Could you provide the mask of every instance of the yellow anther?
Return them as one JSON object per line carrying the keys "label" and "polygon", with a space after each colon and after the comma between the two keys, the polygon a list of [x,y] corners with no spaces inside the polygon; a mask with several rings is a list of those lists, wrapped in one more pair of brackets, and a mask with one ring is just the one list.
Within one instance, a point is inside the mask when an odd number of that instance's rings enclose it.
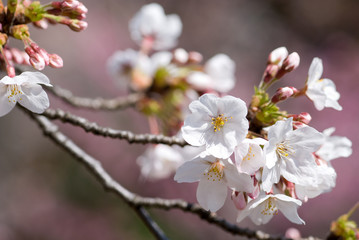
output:
{"label": "yellow anther", "polygon": [[225,117],[223,116],[225,115],[221,114],[216,117],[212,117],[211,119],[212,121],[212,125],[214,125],[214,130],[215,132],[220,131],[228,120],[228,119],[232,119],[232,117]]}

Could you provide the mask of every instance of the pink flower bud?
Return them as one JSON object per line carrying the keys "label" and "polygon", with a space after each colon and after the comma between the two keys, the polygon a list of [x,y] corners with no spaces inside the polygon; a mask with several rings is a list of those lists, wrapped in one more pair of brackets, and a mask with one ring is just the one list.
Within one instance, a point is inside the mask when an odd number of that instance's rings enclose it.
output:
{"label": "pink flower bud", "polygon": [[75,0],[66,0],[62,2],[61,7],[64,9],[73,9],[77,7],[80,3],[79,1]]}
{"label": "pink flower bud", "polygon": [[184,64],[188,62],[189,55],[188,52],[181,48],[178,48],[174,50],[173,55],[173,60],[175,63]]}
{"label": "pink flower bud", "polygon": [[190,51],[192,52],[189,52],[188,58],[188,62],[191,63],[197,64],[201,62],[202,62],[203,58],[202,54],[198,53],[200,52]]}
{"label": "pink flower bud", "polygon": [[6,67],[7,75],[11,78],[15,77],[16,75],[15,69],[14,67],[10,65],[6,65]]}
{"label": "pink flower bud", "polygon": [[238,210],[242,210],[246,207],[247,203],[247,200],[245,194],[241,192],[233,191],[231,197],[232,200],[235,206]]}
{"label": "pink flower bud", "polygon": [[263,74],[263,82],[266,83],[270,82],[276,75],[279,69],[278,65],[269,64],[266,68]]}
{"label": "pink flower bud", "polygon": [[292,71],[298,67],[300,63],[300,58],[298,54],[299,53],[293,52],[283,61],[282,70],[283,68],[286,72],[290,72]]}
{"label": "pink flower bud", "polygon": [[298,121],[303,123],[305,124],[309,124],[312,118],[311,118],[310,114],[306,112],[303,112],[297,115],[289,115],[289,117],[293,117],[294,122],[295,121]]}
{"label": "pink flower bud", "polygon": [[88,10],[80,1],[79,4],[75,9],[75,11],[79,14],[85,14],[89,11]]}
{"label": "pink flower bud", "polygon": [[48,22],[46,20],[42,19],[43,20],[33,22],[33,25],[38,28],[43,29],[47,29],[48,27]]}
{"label": "pink flower bud", "polygon": [[274,95],[271,100],[273,103],[277,103],[281,101],[283,101],[287,99],[292,96],[294,92],[293,91],[290,87],[282,87],[284,88],[279,88]]}
{"label": "pink flower bud", "polygon": [[287,230],[285,234],[285,237],[288,238],[296,240],[301,239],[301,234],[299,230],[295,228],[291,228],[287,229]]}
{"label": "pink flower bud", "polygon": [[59,68],[63,67],[63,61],[61,57],[56,54],[49,54],[49,58],[50,60],[49,65],[54,68]]}
{"label": "pink flower bud", "polygon": [[24,61],[23,55],[22,52],[21,53],[18,49],[14,48],[11,48],[10,51],[12,56],[12,60],[16,63],[18,64],[22,64]]}
{"label": "pink flower bud", "polygon": [[36,69],[39,70],[43,70],[45,67],[45,62],[43,58],[40,54],[36,53],[35,53],[32,58],[30,55],[30,59],[29,61],[32,66]]}
{"label": "pink flower bud", "polygon": [[72,19],[71,21],[70,19],[70,24],[67,26],[69,26],[71,30],[78,32],[82,31],[86,29],[88,25],[87,22],[78,20],[76,19]]}
{"label": "pink flower bud", "polygon": [[288,52],[286,48],[284,47],[280,47],[272,51],[269,55],[268,60],[268,64],[281,65],[284,59],[288,56]]}
{"label": "pink flower bud", "polygon": [[297,121],[293,121],[292,123],[294,130],[307,126],[307,125],[301,122]]}

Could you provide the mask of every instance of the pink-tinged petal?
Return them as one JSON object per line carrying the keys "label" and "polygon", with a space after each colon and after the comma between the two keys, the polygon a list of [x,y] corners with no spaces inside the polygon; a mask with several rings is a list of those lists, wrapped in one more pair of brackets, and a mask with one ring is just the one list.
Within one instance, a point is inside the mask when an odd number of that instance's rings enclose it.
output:
{"label": "pink-tinged petal", "polygon": [[243,160],[241,165],[238,167],[240,171],[247,173],[250,175],[252,175],[262,167],[265,165],[265,159],[263,155],[263,151],[261,147],[259,145],[251,143],[249,146],[249,150]]}
{"label": "pink-tinged petal", "polygon": [[247,202],[246,198],[242,192],[237,192],[233,191],[231,197],[232,200],[235,206],[238,210],[242,210],[246,208],[247,204]]}
{"label": "pink-tinged petal", "polygon": [[215,180],[211,178],[208,179],[206,176],[203,176],[200,181],[198,185],[197,192],[196,196],[199,203],[205,210],[208,210],[212,212],[216,212],[218,210],[223,206],[227,196],[227,187],[226,183],[223,179],[219,181]]}
{"label": "pink-tinged petal", "polygon": [[249,143],[247,142],[243,142],[236,146],[236,147],[234,151],[235,157],[235,161],[236,165],[241,172],[243,172],[241,165],[244,157],[247,155],[249,147]]}
{"label": "pink-tinged petal", "polygon": [[32,95],[27,95],[23,94],[18,102],[19,102],[19,104],[23,106],[29,110],[35,113],[43,113],[49,106],[49,100],[47,95],[45,91],[41,91],[39,94],[35,95],[31,94]]}
{"label": "pink-tinged petal", "polygon": [[308,72],[308,76],[307,85],[309,85],[318,80],[321,78],[323,71],[323,67],[322,60],[318,58],[315,58],[313,59]]}
{"label": "pink-tinged petal", "polygon": [[276,64],[280,66],[282,65],[282,63],[284,60],[288,55],[288,49],[287,51],[286,47],[281,47],[274,49],[270,54],[268,60],[268,62],[272,64]]}
{"label": "pink-tinged petal", "polygon": [[4,116],[12,110],[16,104],[16,102],[10,101],[8,97],[7,90],[7,86],[1,82],[0,83],[0,117]]}
{"label": "pink-tinged petal", "polygon": [[183,164],[178,168],[174,177],[174,180],[178,182],[178,183],[187,182],[195,182],[200,180],[204,175],[206,171],[210,166],[210,164],[203,159],[199,157],[187,162]]}

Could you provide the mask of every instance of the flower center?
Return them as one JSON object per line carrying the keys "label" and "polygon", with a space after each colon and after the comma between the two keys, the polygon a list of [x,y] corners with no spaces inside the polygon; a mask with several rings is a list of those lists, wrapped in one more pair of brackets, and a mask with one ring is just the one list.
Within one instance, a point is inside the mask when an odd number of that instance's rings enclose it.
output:
{"label": "flower center", "polygon": [[204,173],[204,175],[207,175],[207,178],[208,180],[217,181],[215,180],[220,181],[223,179],[224,173],[224,165],[219,161],[221,160],[218,160],[211,164],[210,168],[207,173]]}
{"label": "flower center", "polygon": [[286,141],[283,141],[283,142],[276,144],[276,151],[278,158],[287,158],[296,152],[294,150]]}
{"label": "flower center", "polygon": [[212,125],[214,125],[214,130],[215,132],[220,131],[228,120],[228,119],[232,119],[232,117],[224,117],[224,114],[221,114],[216,117],[212,117]]}
{"label": "flower center", "polygon": [[247,155],[243,158],[243,161],[248,160],[248,161],[251,160],[252,157],[255,157],[255,153],[254,155],[252,146],[249,146],[249,147]]}
{"label": "flower center", "polygon": [[266,201],[266,203],[265,207],[261,212],[262,215],[278,215],[278,209],[275,204],[275,202],[272,198],[268,198]]}
{"label": "flower center", "polygon": [[14,102],[14,103],[18,100],[22,100],[21,95],[24,93],[20,90],[22,89],[16,84],[9,84],[7,90],[8,94],[8,98],[9,102]]}

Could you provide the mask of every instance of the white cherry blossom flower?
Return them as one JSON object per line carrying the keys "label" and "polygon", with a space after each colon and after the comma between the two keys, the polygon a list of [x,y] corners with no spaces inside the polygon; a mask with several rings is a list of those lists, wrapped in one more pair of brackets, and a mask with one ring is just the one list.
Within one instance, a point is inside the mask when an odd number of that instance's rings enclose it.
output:
{"label": "white cherry blossom flower", "polygon": [[109,73],[120,87],[126,87],[130,86],[134,89],[138,89],[145,88],[147,85],[152,73],[152,66],[151,61],[148,56],[141,53],[132,49],[127,49],[123,51],[117,51],[108,59],[107,64],[107,68]]}
{"label": "white cherry blossom flower", "polygon": [[199,203],[204,209],[214,212],[221,208],[223,205],[227,196],[228,187],[236,191],[252,192],[254,188],[253,185],[253,181],[249,175],[243,173],[239,173],[235,165],[231,161],[230,159],[222,159],[203,153],[192,160],[185,163],[177,169],[174,180],[180,183],[185,182],[199,182],[196,195]]}
{"label": "white cherry blossom flower", "polygon": [[248,131],[248,120],[246,119],[247,111],[246,104],[241,99],[230,96],[227,96],[220,98],[212,94],[204,94],[199,99],[192,102],[189,106],[191,113],[185,118],[183,127],[182,128],[182,136],[188,143],[194,146],[206,146],[206,150],[212,155],[219,158],[227,158],[233,153],[234,149],[240,142],[244,140]]}
{"label": "white cherry blossom flower", "polygon": [[177,44],[177,40],[180,35],[182,31],[182,24],[180,18],[175,14],[165,15],[163,8],[159,4],[155,3],[144,5],[137,14],[132,18],[129,24],[129,27],[132,39],[140,46],[145,38],[150,39],[153,49],[158,50],[162,50],[169,49],[173,47]]}
{"label": "white cherry blossom flower", "polygon": [[237,222],[242,221],[245,217],[249,216],[252,221],[257,225],[264,224],[268,223],[274,215],[278,215],[280,210],[286,218],[292,222],[298,224],[306,224],[299,216],[297,212],[297,208],[303,203],[301,201],[290,197],[283,194],[267,195],[263,194],[254,200],[251,201],[244,210],[240,211],[237,218]]}
{"label": "white cherry blossom flower", "polygon": [[262,167],[265,165],[265,160],[264,156],[263,151],[260,145],[264,145],[268,142],[267,141],[261,138],[257,138],[253,139],[246,139],[239,144],[235,149],[234,154],[235,152],[235,162],[238,169],[241,172],[248,173],[246,174],[252,175]]}
{"label": "white cherry blossom flower", "polygon": [[137,163],[141,168],[141,175],[150,180],[156,180],[166,178],[170,176],[183,162],[182,155],[170,146],[162,144],[154,145],[149,146],[143,155],[142,155],[137,158]]}
{"label": "white cherry blossom flower", "polygon": [[204,72],[194,71],[187,76],[187,82],[199,90],[204,90],[213,89],[220,92],[228,92],[234,87],[235,83],[235,65],[234,61],[224,54],[218,54],[213,57],[207,61],[204,67]]}
{"label": "white cherry blossom flower", "polygon": [[287,180],[294,183],[301,183],[307,174],[307,169],[316,166],[313,154],[312,153],[318,150],[323,143],[324,139],[323,135],[312,127],[306,126],[293,130],[292,123],[292,118],[280,121],[277,121],[276,124],[267,128],[268,132],[268,143],[264,149],[266,156],[266,164],[263,169],[262,180],[262,186],[264,191],[269,192],[274,184],[279,182],[281,175]]}
{"label": "white cherry blossom flower", "polygon": [[23,72],[23,73],[13,78],[7,76],[3,77],[0,81],[0,117],[5,115],[13,109],[17,102],[24,107],[31,111],[35,113],[43,113],[49,106],[49,101],[48,97],[46,93],[43,89],[40,84],[48,86],[52,86],[48,78],[43,74],[39,72]]}
{"label": "white cherry blossom flower", "polygon": [[317,156],[326,161],[330,161],[337,158],[344,157],[349,157],[352,153],[352,143],[348,138],[340,136],[331,136],[331,134],[335,131],[334,127],[326,129],[322,132],[325,137],[324,143],[316,153]]}
{"label": "white cherry blossom flower", "polygon": [[336,90],[336,86],[332,80],[324,78],[324,79],[321,78],[323,71],[323,67],[322,60],[318,58],[314,58],[309,69],[307,83],[307,88],[306,93],[307,97],[313,101],[316,109],[320,111],[324,109],[324,107],[328,107],[333,108],[339,111],[342,111],[342,107],[338,102],[340,95]]}

